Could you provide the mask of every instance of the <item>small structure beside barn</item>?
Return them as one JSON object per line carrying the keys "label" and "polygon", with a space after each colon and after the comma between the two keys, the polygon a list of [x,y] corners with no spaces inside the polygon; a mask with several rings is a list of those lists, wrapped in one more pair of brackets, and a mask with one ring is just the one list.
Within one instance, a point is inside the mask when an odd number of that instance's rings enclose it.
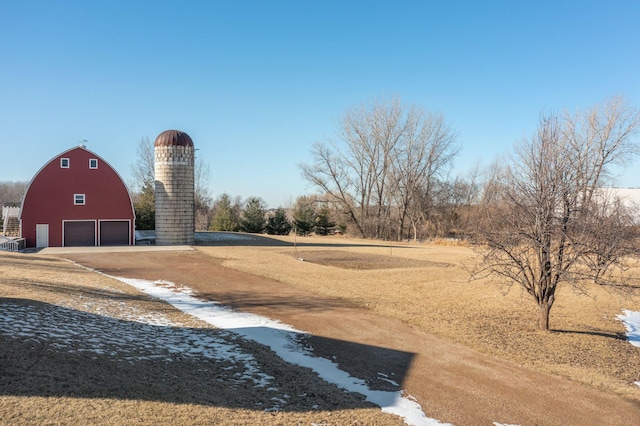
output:
{"label": "small structure beside barn", "polygon": [[22,237],[26,239],[26,247],[95,246],[122,245],[134,245],[134,235],[135,215],[130,194],[124,182],[117,172],[103,159],[82,145],[59,154],[43,166],[32,179],[25,194],[20,211],[20,225]]}
{"label": "small structure beside barn", "polygon": [[20,207],[11,204],[9,205],[2,205],[2,235],[6,237],[18,237],[20,234],[19,217]]}

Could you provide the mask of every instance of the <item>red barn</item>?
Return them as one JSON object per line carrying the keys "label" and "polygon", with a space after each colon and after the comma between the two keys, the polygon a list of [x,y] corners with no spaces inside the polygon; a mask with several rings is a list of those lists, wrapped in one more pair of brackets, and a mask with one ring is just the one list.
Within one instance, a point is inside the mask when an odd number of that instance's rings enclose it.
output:
{"label": "red barn", "polygon": [[80,146],[61,153],[42,167],[31,181],[24,197],[20,213],[21,233],[26,240],[26,247],[39,247],[129,245],[134,244],[134,224],[135,216],[132,201],[128,190],[124,182],[115,170],[104,160],[84,147]]}

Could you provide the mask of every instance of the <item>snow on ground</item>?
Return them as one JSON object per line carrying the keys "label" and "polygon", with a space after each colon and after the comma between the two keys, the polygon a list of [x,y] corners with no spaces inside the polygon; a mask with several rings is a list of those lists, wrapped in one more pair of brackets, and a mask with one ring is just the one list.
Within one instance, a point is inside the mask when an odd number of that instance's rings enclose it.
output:
{"label": "snow on ground", "polygon": [[[242,241],[255,240],[254,237],[244,234],[233,232],[220,232],[202,231],[194,233],[195,241],[200,244],[213,243],[237,241]],[[145,231],[136,230],[135,233],[136,245],[142,245],[155,244],[156,236],[155,230]]]}
{"label": "snow on ground", "polygon": [[617,316],[626,328],[627,332],[627,336],[630,343],[635,346],[640,347],[640,312],[636,312],[627,310],[623,310],[624,315],[619,315]]}
{"label": "snow on ground", "polygon": [[[635,346],[640,347],[640,312],[636,311],[623,310],[624,315],[617,315],[618,319],[622,322],[625,327],[627,331],[627,337],[630,343]],[[640,380],[634,383],[640,388]]]}
{"label": "snow on ground", "polygon": [[[101,298],[97,298],[89,296],[80,295],[75,298],[83,306],[85,311],[99,315],[127,321],[137,322],[145,324],[160,326],[177,326],[181,327],[184,325],[167,318],[164,314],[157,312],[149,312],[128,303],[124,301],[112,300]],[[125,294],[120,290],[109,287],[101,289],[108,292]],[[74,310],[74,304],[62,301],[60,305]]]}
{"label": "snow on ground", "polygon": [[439,421],[426,417],[420,406],[412,397],[401,392],[380,391],[369,389],[365,381],[351,376],[338,368],[337,364],[326,359],[314,356],[298,343],[298,337],[305,333],[281,322],[257,315],[235,311],[216,302],[200,300],[193,296],[191,289],[175,286],[172,282],[162,281],[154,281],[117,277],[112,277],[132,286],[154,297],[164,300],[183,312],[194,316],[218,328],[232,332],[244,338],[267,346],[285,361],[311,369],[323,379],[348,391],[362,394],[369,401],[381,407],[382,411],[400,416],[410,425],[442,425]]}
{"label": "snow on ground", "polygon": [[235,241],[251,240],[255,239],[251,236],[239,233],[227,232],[195,232],[195,241],[201,243],[212,242]]}

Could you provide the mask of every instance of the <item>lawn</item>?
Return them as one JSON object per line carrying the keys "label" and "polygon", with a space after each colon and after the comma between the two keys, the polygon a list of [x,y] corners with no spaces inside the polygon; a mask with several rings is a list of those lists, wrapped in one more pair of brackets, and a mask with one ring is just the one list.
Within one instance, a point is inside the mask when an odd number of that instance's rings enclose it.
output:
{"label": "lawn", "polygon": [[[234,337],[114,279],[51,255],[19,255],[0,252],[0,306],[14,308],[2,331],[0,412],[6,413],[0,424],[66,424],[81,420],[96,424],[299,424],[400,424],[400,418],[379,412],[359,395],[346,392],[319,379],[307,369],[288,365],[266,347]],[[639,403],[640,349],[628,343],[619,315],[625,310],[640,311],[640,290],[634,289],[622,294],[594,286],[585,294],[562,286],[551,314],[551,333],[536,330],[536,305],[529,295],[496,279],[471,280],[469,271],[478,257],[464,245],[384,243],[336,237],[289,237],[257,240],[238,238],[229,245],[223,241],[196,247],[216,265],[266,278],[317,295],[320,300],[338,300],[350,306],[361,307],[384,318],[396,319],[434,335],[499,359],[565,378]],[[246,362],[221,361],[212,355],[197,365],[186,355],[168,369],[162,357],[181,344],[165,333],[167,324],[177,328],[202,353],[201,341],[212,342],[251,355],[257,371],[271,377],[281,377],[279,395],[287,395],[291,403],[284,411],[259,406],[274,399],[273,391],[254,386],[259,377],[246,373]],[[43,352],[43,334],[75,336],[74,330],[86,330],[87,340],[66,338],[55,342],[66,351]],[[17,318],[29,318],[34,338],[15,339]],[[88,350],[97,334],[122,337],[99,343],[102,353]],[[66,325],[47,328],[52,318],[64,318]],[[155,343],[139,344],[153,335]],[[640,276],[637,267],[628,274]]]}
{"label": "lawn", "polygon": [[[551,315],[551,332],[546,333],[536,330],[537,307],[532,297],[517,287],[508,287],[501,279],[470,280],[470,269],[478,257],[470,248],[445,242],[438,244],[390,244],[334,237],[276,237],[281,241],[295,243],[295,247],[238,245],[229,247],[218,246],[198,247],[204,252],[220,260],[224,266],[273,279],[325,296],[343,298],[380,314],[396,318],[429,332],[494,356],[561,376],[640,401],[640,389],[633,383],[640,380],[640,350],[627,342],[623,325],[618,318],[624,309],[640,312],[640,287],[621,293],[591,285],[586,293],[576,291],[568,285],[560,286]],[[630,276],[640,277],[640,267],[629,270]]]}

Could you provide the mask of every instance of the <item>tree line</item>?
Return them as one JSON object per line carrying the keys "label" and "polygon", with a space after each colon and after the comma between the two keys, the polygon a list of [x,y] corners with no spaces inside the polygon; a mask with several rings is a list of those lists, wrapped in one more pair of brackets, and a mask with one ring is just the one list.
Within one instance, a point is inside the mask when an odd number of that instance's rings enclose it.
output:
{"label": "tree line", "polygon": [[208,231],[224,231],[231,232],[238,231],[252,233],[264,233],[272,235],[289,235],[292,231],[298,235],[308,235],[312,233],[319,235],[327,235],[337,232],[341,232],[333,218],[333,214],[327,206],[317,202],[317,197],[300,196],[294,206],[288,209],[281,207],[276,209],[268,210],[263,200],[258,197],[250,197],[244,202],[237,196],[234,200],[228,193],[224,193],[213,202],[211,210],[211,219]]}

